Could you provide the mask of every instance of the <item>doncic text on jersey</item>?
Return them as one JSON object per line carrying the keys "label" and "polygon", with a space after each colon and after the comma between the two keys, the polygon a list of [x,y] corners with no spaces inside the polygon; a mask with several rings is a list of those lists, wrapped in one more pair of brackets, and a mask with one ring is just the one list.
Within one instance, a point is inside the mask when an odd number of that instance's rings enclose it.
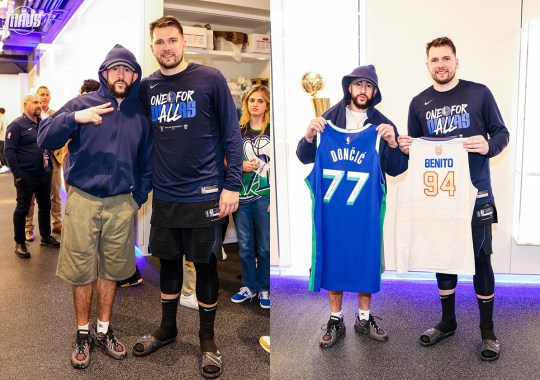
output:
{"label": "doncic text on jersey", "polygon": [[361,164],[367,153],[365,152],[356,151],[354,147],[350,149],[348,148],[339,148],[335,150],[330,150],[330,154],[333,161],[334,162],[346,160],[354,162]]}

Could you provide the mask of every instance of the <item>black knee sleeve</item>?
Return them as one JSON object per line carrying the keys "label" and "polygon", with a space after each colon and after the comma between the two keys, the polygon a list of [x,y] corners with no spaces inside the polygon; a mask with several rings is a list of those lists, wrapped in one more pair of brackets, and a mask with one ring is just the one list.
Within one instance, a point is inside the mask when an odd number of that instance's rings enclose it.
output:
{"label": "black knee sleeve", "polygon": [[457,275],[452,274],[436,273],[436,277],[438,285],[439,290],[451,290],[456,288],[458,279]]}
{"label": "black knee sleeve", "polygon": [[495,285],[494,275],[490,258],[492,257],[489,255],[484,255],[480,254],[482,255],[475,257],[475,274],[473,277],[474,286],[476,294],[483,296],[489,296],[494,294],[494,283]]}
{"label": "black knee sleeve", "polygon": [[196,271],[196,290],[197,300],[202,303],[209,305],[212,305],[216,303],[218,299],[219,281],[217,270],[217,262],[215,255],[211,255],[210,262],[208,263],[194,263]]}
{"label": "black knee sleeve", "polygon": [[162,293],[167,294],[176,294],[180,293],[182,285],[183,277],[183,263],[182,259],[174,260],[168,260],[160,259],[161,268],[160,271],[160,289]]}

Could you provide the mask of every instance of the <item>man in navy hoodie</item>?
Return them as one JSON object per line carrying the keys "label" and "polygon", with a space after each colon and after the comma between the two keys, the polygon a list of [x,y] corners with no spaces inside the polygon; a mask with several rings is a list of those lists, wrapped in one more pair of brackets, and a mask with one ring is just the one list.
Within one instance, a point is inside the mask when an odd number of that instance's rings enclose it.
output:
{"label": "man in navy hoodie", "polygon": [[[151,187],[153,145],[150,122],[138,97],[141,69],[132,52],[117,44],[108,54],[99,69],[100,90],[73,98],[52,116],[46,119],[38,134],[38,143],[44,149],[59,149],[70,139],[64,177],[69,186],[58,266],[57,275],[72,284],[76,318],[78,326],[77,336],[71,358],[72,365],[79,369],[87,368],[90,360],[90,349],[93,344],[115,359],[124,359],[127,353],[124,345],[117,339],[109,325],[117,282],[132,276],[136,271],[134,251],[134,216],[139,208],[146,200]],[[89,319],[93,283],[97,278],[97,330],[90,329]]]}
{"label": "man in navy hoodie", "polygon": [[[374,107],[382,100],[375,67],[371,65],[357,67],[353,72],[342,79],[343,99],[332,107],[321,116],[311,120],[304,137],[300,141],[297,148],[297,156],[302,163],[307,164],[315,162],[317,153],[317,138],[319,133],[323,133],[330,122],[339,129],[360,130],[369,128],[370,123],[376,130],[372,132],[381,136],[378,150],[381,172],[395,176],[407,170],[407,158],[399,149],[397,141],[397,130],[393,123]],[[343,289],[328,288],[331,315],[324,333],[319,342],[321,347],[332,347],[345,332],[342,310]],[[370,312],[372,292],[358,291],[358,300],[359,308],[354,327],[357,332],[377,341],[387,341],[387,333],[378,326]],[[349,277],[359,279],[346,286],[355,289],[369,287],[362,284],[358,274],[358,266],[341,265],[340,270],[333,273],[328,273],[328,265],[324,273],[329,278],[334,278],[328,282],[344,283],[342,279],[347,276],[344,272],[350,273]],[[317,247],[319,252],[315,257],[324,267],[329,260],[338,261],[342,255],[346,255],[351,243],[347,242],[342,248],[336,248],[320,251],[321,247]],[[381,264],[384,268],[383,258],[361,259],[359,265],[366,266],[369,261],[375,263],[372,268],[367,270],[378,290],[380,286]],[[321,284],[320,271],[312,267],[310,284]],[[371,253],[358,247],[352,254],[357,257]],[[373,255],[380,255],[382,241],[376,243]],[[310,286],[310,290],[317,291],[324,286],[324,281],[322,285]],[[355,209],[349,207],[344,209],[345,213],[356,213]],[[362,226],[358,226],[358,233],[362,233]],[[372,236],[366,236],[367,239],[377,239]],[[358,234],[355,239],[363,240]],[[332,239],[331,235],[325,239]],[[318,221],[314,221],[316,226]]]}

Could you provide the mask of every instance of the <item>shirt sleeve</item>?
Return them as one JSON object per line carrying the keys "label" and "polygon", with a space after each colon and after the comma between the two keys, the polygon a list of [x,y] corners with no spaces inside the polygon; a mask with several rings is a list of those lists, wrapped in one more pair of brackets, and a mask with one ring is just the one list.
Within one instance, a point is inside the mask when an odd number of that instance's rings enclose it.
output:
{"label": "shirt sleeve", "polygon": [[214,103],[221,130],[221,142],[227,161],[227,169],[225,175],[223,188],[231,191],[238,192],[241,185],[243,153],[242,144],[242,140],[236,108],[231,94],[226,83],[225,79],[221,73],[217,74],[214,89]]}
{"label": "shirt sleeve", "polygon": [[75,114],[76,110],[71,109],[72,102],[70,101],[54,114],[43,121],[39,127],[37,141],[40,148],[53,150],[62,148],[79,125],[79,123],[75,121]]}
{"label": "shirt sleeve", "polygon": [[414,99],[413,99],[410,104],[409,108],[408,117],[408,122],[407,127],[409,136],[414,138],[423,136],[423,133],[419,118],[418,117],[416,111],[414,107]]}
{"label": "shirt sleeve", "polygon": [[485,127],[489,136],[488,142],[489,146],[489,150],[486,156],[489,157],[493,157],[501,153],[508,144],[509,140],[509,133],[505,125],[493,95],[486,86],[484,94],[483,110],[482,110]]}
{"label": "shirt sleeve", "polygon": [[318,135],[316,135],[311,143],[307,141],[304,136],[298,143],[296,153],[299,160],[304,164],[309,164],[315,161],[317,145],[317,141]]}
{"label": "shirt sleeve", "polygon": [[133,193],[133,196],[139,207],[147,201],[148,195],[152,188],[153,151],[153,142],[151,122],[147,119],[143,127],[143,136],[139,145],[137,157],[137,172],[138,179],[136,189]]}
{"label": "shirt sleeve", "polygon": [[7,129],[5,142],[4,149],[4,153],[8,166],[15,178],[20,178],[22,173],[19,167],[17,152],[19,141],[19,129],[18,125],[14,124],[10,124]]}
{"label": "shirt sleeve", "polygon": [[[381,138],[380,149],[381,165],[383,172],[387,174],[392,176],[396,176],[406,171],[408,167],[408,156],[402,153],[399,147],[391,148],[385,140]],[[387,119],[386,123],[392,125],[396,138],[396,142],[399,135],[396,127],[391,121]]]}

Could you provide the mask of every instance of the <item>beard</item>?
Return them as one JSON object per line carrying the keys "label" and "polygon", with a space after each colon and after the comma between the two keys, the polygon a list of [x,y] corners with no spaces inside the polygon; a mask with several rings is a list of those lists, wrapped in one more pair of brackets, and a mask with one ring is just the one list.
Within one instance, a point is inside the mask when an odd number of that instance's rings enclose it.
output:
{"label": "beard", "polygon": [[450,71],[448,77],[444,79],[440,79],[438,78],[436,73],[432,74],[431,75],[433,80],[437,83],[443,85],[448,83],[454,79],[455,75],[455,70],[452,74]]}
{"label": "beard", "polygon": [[367,110],[371,105],[373,101],[373,97],[370,98],[368,97],[364,104],[360,103],[358,100],[358,96],[350,98],[353,104],[354,104],[356,108],[363,110]]}
{"label": "beard", "polygon": [[168,69],[168,70],[173,69],[179,66],[182,61],[183,57],[183,55],[179,56],[175,54],[175,57],[171,63],[166,63],[164,59],[160,56],[156,56],[156,59],[161,68]]}
{"label": "beard", "polygon": [[[132,87],[133,86],[128,84],[124,81],[122,80],[118,80],[114,82],[108,82],[108,86],[111,93],[115,98],[123,99],[127,98],[130,93]],[[126,88],[122,91],[117,91],[115,87],[116,83],[124,83],[125,87]]]}

